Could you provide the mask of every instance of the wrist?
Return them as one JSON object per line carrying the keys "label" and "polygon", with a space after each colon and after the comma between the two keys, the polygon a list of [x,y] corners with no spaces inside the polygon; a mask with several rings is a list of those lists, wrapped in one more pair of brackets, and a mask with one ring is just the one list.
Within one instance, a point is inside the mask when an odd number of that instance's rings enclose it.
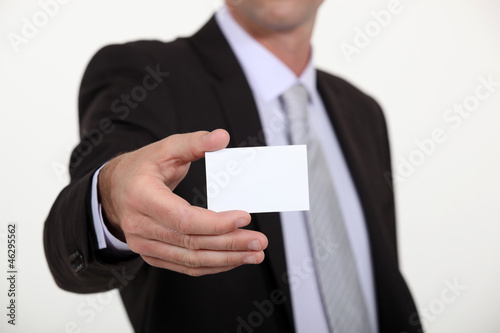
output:
{"label": "wrist", "polygon": [[125,236],[120,225],[118,216],[111,197],[112,191],[112,176],[118,157],[107,163],[102,169],[98,176],[97,189],[98,201],[101,205],[101,211],[104,224],[111,234],[122,242],[126,242]]}

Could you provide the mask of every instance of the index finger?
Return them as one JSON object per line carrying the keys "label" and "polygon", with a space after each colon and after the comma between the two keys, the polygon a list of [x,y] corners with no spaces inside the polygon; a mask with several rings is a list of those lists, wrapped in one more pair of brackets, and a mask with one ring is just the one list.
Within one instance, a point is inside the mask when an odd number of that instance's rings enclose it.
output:
{"label": "index finger", "polygon": [[187,201],[175,194],[160,181],[156,181],[156,186],[150,186],[148,191],[140,199],[140,212],[152,218],[158,222],[172,229],[184,234],[220,235],[233,231],[249,224],[251,220],[250,214],[244,211],[236,211],[216,212],[199,207],[190,205]]}

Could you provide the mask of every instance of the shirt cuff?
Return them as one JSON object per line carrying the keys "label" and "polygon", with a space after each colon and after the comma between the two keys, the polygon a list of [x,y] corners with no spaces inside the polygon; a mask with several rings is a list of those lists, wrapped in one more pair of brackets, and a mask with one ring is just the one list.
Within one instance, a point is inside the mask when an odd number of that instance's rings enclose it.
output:
{"label": "shirt cuff", "polygon": [[95,172],[92,180],[92,184],[91,203],[93,223],[97,240],[99,250],[106,249],[110,250],[117,254],[123,254],[132,252],[126,243],[123,242],[116,238],[108,229],[104,222],[102,214],[102,207],[98,200],[97,190],[98,180],[98,176],[101,170],[104,165]]}

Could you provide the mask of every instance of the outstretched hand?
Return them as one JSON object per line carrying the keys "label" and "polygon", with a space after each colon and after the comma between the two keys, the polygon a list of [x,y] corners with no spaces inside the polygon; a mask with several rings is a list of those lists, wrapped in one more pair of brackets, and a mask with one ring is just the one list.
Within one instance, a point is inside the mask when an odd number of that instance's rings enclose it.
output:
{"label": "outstretched hand", "polygon": [[107,226],[114,235],[126,242],[132,251],[138,253],[150,265],[194,276],[198,276],[226,271],[244,264],[258,264],[264,260],[264,250],[268,243],[267,238],[259,232],[240,228],[250,223],[250,215],[243,211],[230,211],[217,213],[206,209],[190,205],[187,201],[172,192],[187,174],[191,162],[204,157],[204,153],[225,148],[229,141],[229,135],[224,129],[211,132],[202,131],[193,133],[173,135],[135,151],[121,155],[111,160],[104,166],[99,175],[98,187]]}

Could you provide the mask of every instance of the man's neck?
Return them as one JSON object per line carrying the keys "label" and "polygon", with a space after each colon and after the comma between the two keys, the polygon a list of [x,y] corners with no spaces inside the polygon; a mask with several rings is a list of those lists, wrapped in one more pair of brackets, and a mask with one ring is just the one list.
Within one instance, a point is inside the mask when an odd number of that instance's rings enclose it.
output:
{"label": "man's neck", "polygon": [[308,64],[311,52],[311,48],[310,41],[313,29],[314,21],[306,25],[298,27],[296,29],[284,31],[272,31],[261,26],[257,25],[232,11],[230,12],[233,17],[251,36],[276,56],[299,77]]}

